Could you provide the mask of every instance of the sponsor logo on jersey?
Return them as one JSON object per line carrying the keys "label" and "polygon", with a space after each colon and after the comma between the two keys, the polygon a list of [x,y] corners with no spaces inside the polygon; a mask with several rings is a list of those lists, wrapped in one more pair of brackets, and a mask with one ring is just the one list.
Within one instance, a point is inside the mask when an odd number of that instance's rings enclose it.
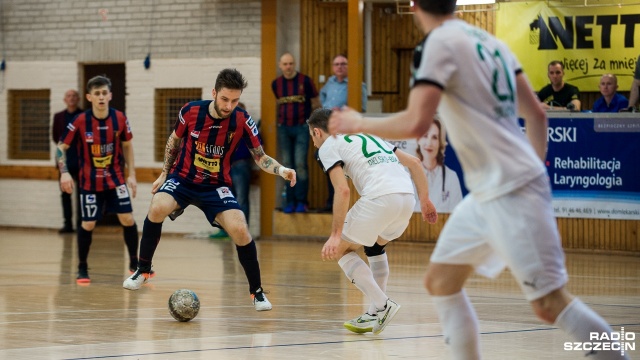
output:
{"label": "sponsor logo on jersey", "polygon": [[93,157],[93,164],[95,168],[105,168],[112,164],[112,161],[113,155],[107,155],[109,156],[99,157]]}
{"label": "sponsor logo on jersey", "polygon": [[220,158],[209,158],[199,155],[201,154],[196,154],[194,158],[194,165],[199,168],[204,169],[212,173],[216,173],[220,171]]}
{"label": "sponsor logo on jersey", "polygon": [[222,146],[218,146],[201,142],[197,141],[195,141],[196,150],[201,153],[203,153],[207,155],[208,156],[222,156],[224,153],[224,147]]}
{"label": "sponsor logo on jersey", "polygon": [[91,152],[93,156],[101,156],[105,155],[112,154],[114,150],[114,145],[113,143],[109,143],[107,144],[94,144],[90,146]]}
{"label": "sponsor logo on jersey", "polygon": [[251,116],[250,115],[246,122],[246,124],[249,128],[251,132],[254,136],[257,136],[258,134],[258,129],[256,124],[253,120]]}

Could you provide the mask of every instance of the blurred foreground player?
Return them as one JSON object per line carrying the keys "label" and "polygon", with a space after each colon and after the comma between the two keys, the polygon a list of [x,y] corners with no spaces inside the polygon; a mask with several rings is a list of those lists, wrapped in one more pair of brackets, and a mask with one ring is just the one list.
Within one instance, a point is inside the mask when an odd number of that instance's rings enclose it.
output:
{"label": "blurred foreground player", "polygon": [[[437,110],[446,127],[463,169],[466,185],[470,192],[454,210],[441,233],[432,255],[425,279],[425,285],[433,300],[442,326],[445,340],[450,346],[454,359],[480,359],[478,319],[463,288],[466,280],[474,271],[487,276],[497,276],[505,266],[509,267],[538,318],[562,329],[577,342],[590,342],[590,333],[611,334],[610,326],[600,316],[566,290],[567,276],[561,244],[552,207],[550,187],[543,162],[547,147],[547,118],[516,58],[505,45],[483,30],[472,26],[454,16],[456,0],[417,0],[413,18],[427,37],[416,49],[412,84],[407,109],[382,119],[366,119],[351,109],[333,113],[329,127],[332,133],[372,133],[392,140],[420,136],[429,128]],[[595,359],[623,359],[619,351],[605,351],[591,351],[587,355]],[[526,120],[526,138],[518,126],[518,114]]]}

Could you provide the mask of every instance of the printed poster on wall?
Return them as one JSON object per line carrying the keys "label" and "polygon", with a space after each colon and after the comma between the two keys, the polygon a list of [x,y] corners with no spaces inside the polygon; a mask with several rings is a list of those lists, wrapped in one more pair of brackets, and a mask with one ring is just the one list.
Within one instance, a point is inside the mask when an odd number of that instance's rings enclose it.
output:
{"label": "printed poster on wall", "polygon": [[[548,149],[546,165],[552,190],[554,213],[556,217],[562,217],[640,220],[640,119],[628,114],[620,115],[605,115],[595,118],[586,114],[565,118],[549,118]],[[409,139],[389,142],[404,151],[421,159],[429,182],[430,198],[439,213],[449,213],[468,191],[464,185],[464,176],[454,150],[444,142],[439,142],[436,135],[437,130],[418,139]],[[439,165],[438,154],[443,154],[444,166]],[[420,212],[419,204],[414,211]]]}
{"label": "printed poster on wall", "polygon": [[501,3],[496,15],[496,36],[506,43],[517,56],[534,89],[538,91],[549,82],[547,75],[548,63],[556,59],[563,63],[565,73],[564,80],[584,91],[598,91],[599,78],[604,74],[611,73],[617,76],[620,91],[626,91],[630,89],[637,60],[640,53],[640,5],[583,7],[543,1]]}

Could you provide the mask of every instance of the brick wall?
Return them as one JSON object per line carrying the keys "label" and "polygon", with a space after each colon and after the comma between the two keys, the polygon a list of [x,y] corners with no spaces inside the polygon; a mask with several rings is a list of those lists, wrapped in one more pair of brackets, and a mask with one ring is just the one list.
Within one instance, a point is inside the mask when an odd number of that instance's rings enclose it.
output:
{"label": "brick wall", "polygon": [[110,0],[97,1],[77,0],[2,0],[4,24],[4,50],[7,61],[60,60],[77,60],[77,50],[87,44],[112,40],[125,41],[128,45],[126,49],[126,59],[144,59],[150,48],[154,57],[159,59],[182,58],[207,58],[260,57],[261,2],[257,0]]}
{"label": "brick wall", "polygon": [[[159,168],[162,164],[153,160],[153,101],[155,88],[201,87],[203,98],[210,99],[216,75],[222,68],[235,67],[244,74],[250,84],[241,98],[254,118],[260,118],[260,52],[261,2],[245,0],[120,0],[116,1],[36,0],[2,0],[3,32],[4,43],[0,43],[0,53],[4,52],[7,68],[0,75],[0,139],[6,145],[8,130],[7,107],[7,89],[51,89],[50,116],[64,108],[63,97],[65,91],[79,86],[81,80],[81,65],[85,63],[124,63],[126,68],[126,112],[133,130],[136,167]],[[57,181],[0,179],[0,226],[15,226],[57,228],[63,223]],[[167,222],[167,231],[196,233],[212,230],[198,209],[190,209],[175,223]],[[138,196],[134,201],[134,216],[141,227],[150,202],[150,184],[139,184]],[[52,143],[50,160],[9,160],[7,146],[0,146],[0,165],[53,166],[54,148]],[[258,190],[255,186],[252,190],[253,210],[258,208]],[[252,234],[259,228],[258,214],[252,214]],[[151,50],[151,68],[144,69],[143,60]]]}

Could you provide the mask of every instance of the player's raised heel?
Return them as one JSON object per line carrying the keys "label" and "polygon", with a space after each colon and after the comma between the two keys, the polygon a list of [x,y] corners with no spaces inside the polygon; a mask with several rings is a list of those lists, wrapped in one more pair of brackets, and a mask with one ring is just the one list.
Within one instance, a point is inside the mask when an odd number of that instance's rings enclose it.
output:
{"label": "player's raised heel", "polygon": [[388,299],[384,310],[378,312],[378,319],[376,323],[373,328],[373,333],[377,334],[381,333],[395,315],[401,306],[393,301]]}

